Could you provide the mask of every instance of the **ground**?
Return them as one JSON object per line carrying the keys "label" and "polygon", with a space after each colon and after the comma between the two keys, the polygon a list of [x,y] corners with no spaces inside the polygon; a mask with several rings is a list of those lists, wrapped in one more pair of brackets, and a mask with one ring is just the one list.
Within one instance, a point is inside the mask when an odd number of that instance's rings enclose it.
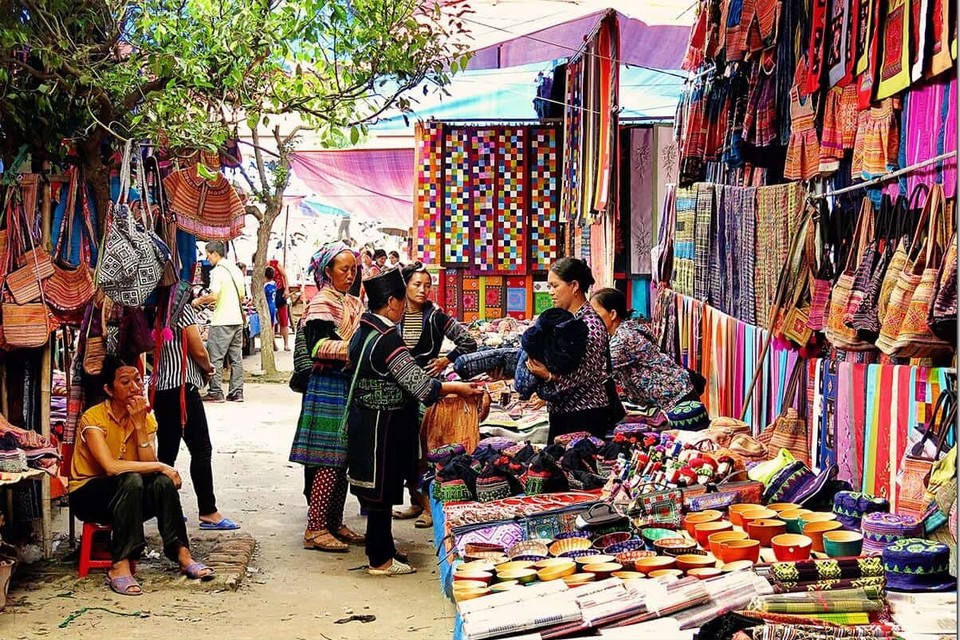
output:
{"label": "ground", "polygon": [[[5,609],[0,615],[0,638],[7,640],[53,636],[64,639],[107,638],[177,638],[185,640],[223,633],[235,639],[299,639],[450,638],[455,610],[440,592],[431,532],[414,528],[411,521],[395,522],[394,532],[401,549],[409,550],[417,575],[377,579],[356,568],[367,563],[361,547],[352,547],[348,554],[326,554],[301,548],[306,515],[301,466],[287,462],[301,399],[285,385],[246,384],[244,404],[207,405],[214,448],[214,470],[218,505],[223,513],[243,525],[239,536],[198,532],[196,502],[189,480],[189,455],[183,447],[177,465],[185,479],[181,493],[190,532],[199,556],[209,555],[220,535],[233,540],[221,541],[218,572],[228,577],[232,558],[242,560],[249,536],[256,540],[256,551],[236,592],[223,580],[205,586],[179,577],[166,560],[148,558],[139,569],[146,594],[135,598],[116,595],[103,586],[104,570],[93,570],[87,579],[77,580],[74,564],[40,564],[17,573]],[[348,524],[356,530],[364,530],[356,500],[349,497],[346,510]],[[377,616],[374,622],[334,623],[353,614]],[[56,531],[66,532],[66,509],[56,517]],[[279,353],[280,368],[290,368],[289,354]],[[257,358],[245,362],[247,370],[256,368]]]}

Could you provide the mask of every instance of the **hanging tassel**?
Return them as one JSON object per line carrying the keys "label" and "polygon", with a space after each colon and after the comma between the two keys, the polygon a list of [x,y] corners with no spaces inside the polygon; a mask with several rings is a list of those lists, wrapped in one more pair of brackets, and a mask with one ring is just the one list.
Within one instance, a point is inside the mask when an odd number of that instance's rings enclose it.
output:
{"label": "hanging tassel", "polygon": [[164,343],[168,343],[172,341],[174,337],[173,332],[171,328],[166,325],[162,330],[161,335]]}

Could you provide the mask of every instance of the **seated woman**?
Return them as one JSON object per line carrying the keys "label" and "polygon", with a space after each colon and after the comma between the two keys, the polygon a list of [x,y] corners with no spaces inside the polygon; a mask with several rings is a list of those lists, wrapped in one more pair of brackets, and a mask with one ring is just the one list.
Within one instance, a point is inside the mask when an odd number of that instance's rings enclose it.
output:
{"label": "seated woman", "polygon": [[614,379],[621,391],[622,398],[631,404],[668,411],[684,400],[698,400],[703,389],[696,390],[691,378],[691,373],[659,350],[653,338],[649,336],[637,321],[631,319],[632,311],[626,308],[626,296],[617,289],[605,288],[594,292],[590,303],[605,325],[610,336],[610,354]]}
{"label": "seated woman", "polygon": [[166,556],[179,564],[181,573],[192,579],[208,580],[213,578],[214,570],[192,558],[178,492],[182,481],[176,469],[158,461],[154,441],[157,424],[146,403],[140,371],[114,356],[108,356],[104,362],[101,375],[107,400],[88,409],[81,418],[70,473],[70,501],[78,519],[112,525],[111,548],[113,567],[107,572],[110,589],[121,595],[140,595],[143,591],[131,572],[131,561],[138,558],[146,547],[143,522],[156,516]]}

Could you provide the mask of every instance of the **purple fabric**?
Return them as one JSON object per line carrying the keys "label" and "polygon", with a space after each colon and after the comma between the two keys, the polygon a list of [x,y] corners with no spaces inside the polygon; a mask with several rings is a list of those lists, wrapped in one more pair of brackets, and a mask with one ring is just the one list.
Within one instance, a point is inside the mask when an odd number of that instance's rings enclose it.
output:
{"label": "purple fabric", "polygon": [[856,456],[852,455],[854,451],[854,444],[852,436],[852,417],[850,404],[852,393],[852,363],[839,363],[838,373],[836,377],[837,390],[835,403],[835,428],[837,463],[839,468],[838,479],[847,481],[854,485],[860,484],[860,476]]}
{"label": "purple fabric", "polygon": [[[948,83],[943,80],[930,83],[910,92],[907,105],[906,150],[906,165],[909,166],[944,153],[957,150],[957,79],[955,75]],[[907,193],[911,193],[918,183],[930,184],[938,179],[939,165],[932,165],[909,174],[907,181]],[[945,161],[942,169],[944,190],[947,198],[953,197],[956,191],[957,175],[957,159]],[[944,128],[944,108],[946,108],[946,125]]]}
{"label": "purple fabric", "polygon": [[413,225],[414,168],[414,149],[371,149],[338,151],[304,151],[291,154],[292,169],[299,179],[316,192],[324,203],[344,210],[356,215],[381,222],[382,227],[409,230]]}
{"label": "purple fabric", "polygon": [[[569,58],[579,49],[586,37],[593,33],[597,25],[607,13],[603,10],[474,51],[467,70],[492,69],[546,62],[562,58]],[[690,32],[690,25],[649,25],[642,21],[617,13],[621,32],[620,63],[663,69],[679,69],[686,50]]]}

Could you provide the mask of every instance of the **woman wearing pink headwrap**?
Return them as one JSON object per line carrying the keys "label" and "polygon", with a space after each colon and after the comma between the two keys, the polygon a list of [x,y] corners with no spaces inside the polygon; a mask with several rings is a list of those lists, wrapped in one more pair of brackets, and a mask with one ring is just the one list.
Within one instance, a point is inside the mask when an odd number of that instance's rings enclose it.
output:
{"label": "woman wearing pink headwrap", "polygon": [[294,379],[290,384],[304,393],[301,412],[289,459],[305,466],[305,493],[309,503],[307,528],[304,535],[304,548],[346,553],[348,543],[364,543],[365,537],[350,530],[342,521],[348,486],[346,470],[346,434],[343,428],[350,378],[344,371],[348,363],[348,343],[357,329],[363,310],[360,299],[348,293],[357,275],[357,258],[352,249],[341,241],[323,246],[314,256],[309,270],[313,272],[319,290],[306,308],[296,336],[294,352]]}

